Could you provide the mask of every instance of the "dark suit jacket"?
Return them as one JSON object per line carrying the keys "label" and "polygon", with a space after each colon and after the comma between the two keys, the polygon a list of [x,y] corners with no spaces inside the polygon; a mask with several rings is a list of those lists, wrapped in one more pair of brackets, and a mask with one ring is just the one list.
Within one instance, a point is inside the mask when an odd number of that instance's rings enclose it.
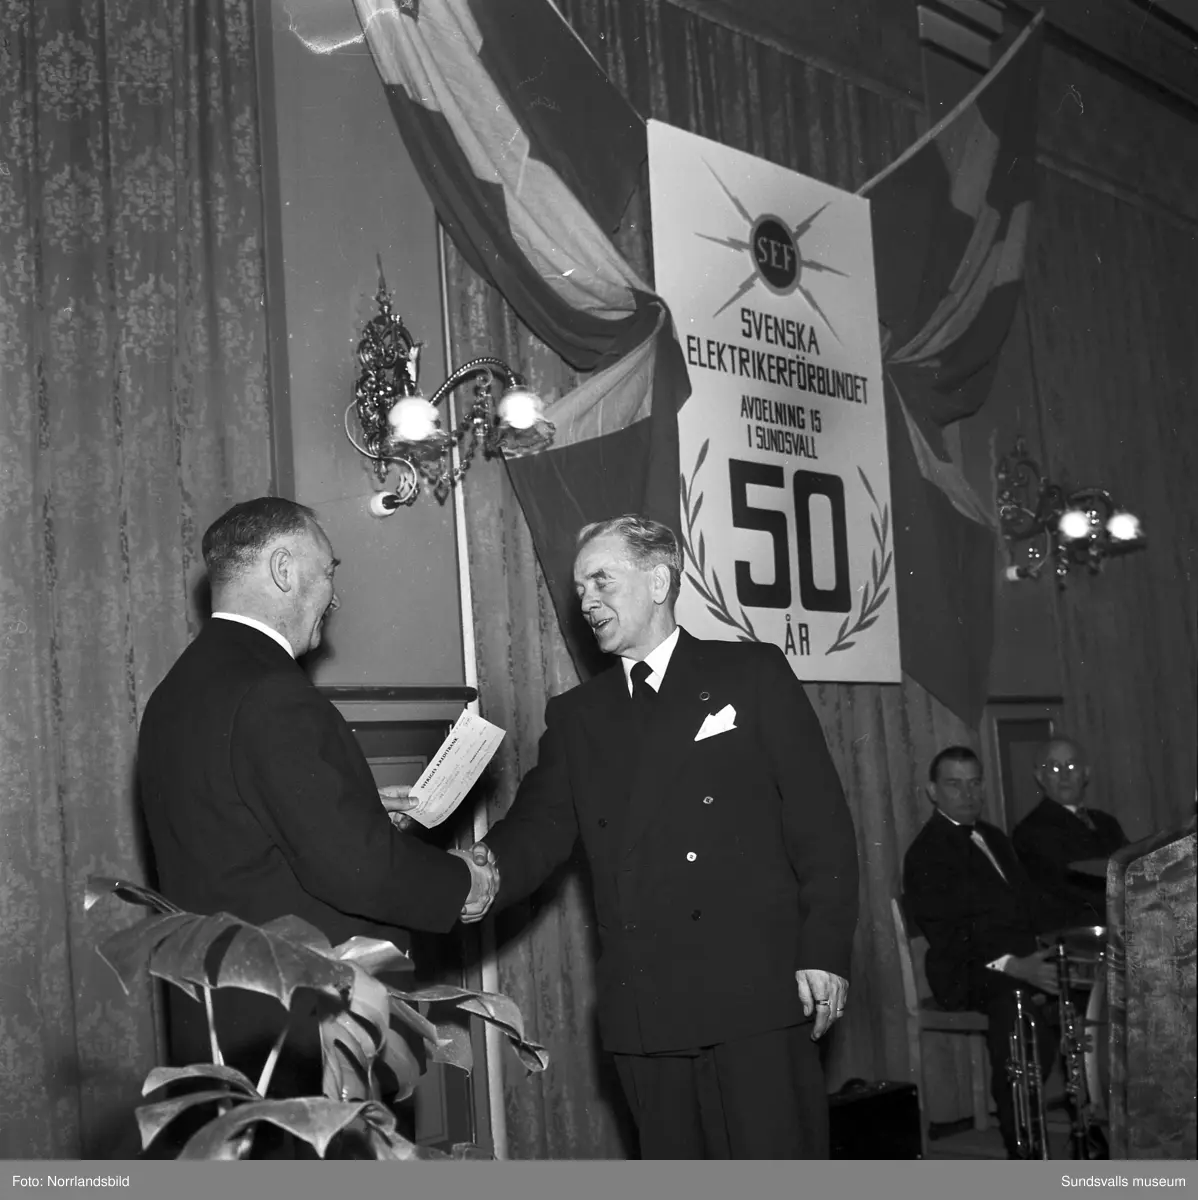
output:
{"label": "dark suit jacket", "polygon": [[[223,911],[257,924],[291,913],[321,929],[335,945],[358,933],[407,944],[401,927],[445,932],[455,923],[469,889],[469,872],[463,862],[394,829],[381,805],[371,771],[348,725],[283,648],[255,628],[213,618],[178,660],[150,698],[139,732],[138,765],[140,792],[163,894],[186,910],[208,915]],[[282,1010],[273,1000],[240,992],[217,992],[219,1031],[234,1061],[257,1061],[281,1027]],[[175,1061],[209,1057],[202,1008],[172,987],[172,1044]],[[313,1053],[314,1026],[302,1031],[296,1053]]]}
{"label": "dark suit jacket", "polygon": [[980,819],[976,825],[1006,875],[1006,883],[983,852],[970,838],[971,829],[956,824],[936,811],[915,838],[904,857],[904,910],[929,942],[925,966],[929,985],[936,1000],[947,1009],[983,1008],[1002,978],[984,965],[1005,954],[1024,956],[1037,949],[1036,934],[1063,927],[1068,916],[1061,906],[1042,894],[1028,879],[1005,832]]}
{"label": "dark suit jacket", "polygon": [[1096,828],[1093,832],[1073,813],[1051,799],[1045,798],[1017,824],[1011,835],[1014,847],[1029,875],[1039,886],[1074,905],[1083,904],[1088,907],[1088,921],[1105,925],[1105,878],[1090,878],[1068,871],[1069,862],[1095,858],[1107,858],[1129,843],[1117,819],[1103,811],[1086,808]]}
{"label": "dark suit jacket", "polygon": [[[598,1011],[604,1045],[612,1052],[641,1053],[696,1048],[802,1022],[794,975],[796,968],[824,969],[847,978],[859,895],[855,832],[818,719],[785,659],[776,646],[696,640],[682,630],[650,717],[639,716],[619,664],[548,704],[538,764],[524,779],[509,814],[487,834],[501,873],[500,904],[529,895],[567,855],[580,834],[591,867],[602,952],[598,970]],[[695,742],[704,718],[732,704],[736,729]]]}

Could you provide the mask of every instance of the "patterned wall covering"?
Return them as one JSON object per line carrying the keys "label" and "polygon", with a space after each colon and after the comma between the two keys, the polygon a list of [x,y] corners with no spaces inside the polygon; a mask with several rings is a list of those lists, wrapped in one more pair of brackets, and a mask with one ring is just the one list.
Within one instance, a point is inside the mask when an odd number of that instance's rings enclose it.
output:
{"label": "patterned wall covering", "polygon": [[131,785],[137,723],[147,696],[196,629],[202,529],[229,503],[270,489],[255,73],[249,0],[16,2],[0,5],[0,460],[0,1027],[0,1158],[97,1157],[136,1147],[130,1109],[157,1049],[149,989],[127,998],[95,952],[95,941],[130,917],[108,906],[83,914],[84,879],[92,873],[145,878]]}
{"label": "patterned wall covering", "polygon": [[[565,0],[561,8],[600,62],[641,112],[850,189],[901,153],[922,131],[922,109],[800,61],[657,0]],[[1154,582],[1194,564],[1193,510],[1183,494],[1184,460],[1194,441],[1166,446],[1170,416],[1192,431],[1177,411],[1186,391],[1177,384],[1160,415],[1143,420],[1125,467],[1142,475],[1158,450],[1164,454],[1150,519],[1161,519],[1162,557],[1143,575],[1144,560],[1119,564],[1099,584],[1110,588],[1095,609],[1081,587],[1064,597],[1062,653],[1072,694],[1067,702],[1070,723],[1094,749],[1103,803],[1137,833],[1183,811],[1174,787],[1186,768],[1162,753],[1146,755],[1134,739],[1122,750],[1109,744],[1124,730],[1119,716],[1139,704],[1139,732],[1152,722],[1147,696],[1154,686],[1179,697],[1176,716],[1161,717],[1160,732],[1176,739],[1188,712],[1192,743],[1194,680],[1192,575],[1159,607],[1152,600]],[[1055,419],[1093,451],[1093,470],[1118,485],[1117,454],[1088,405],[1120,406],[1114,427],[1131,411],[1110,364],[1128,351],[1193,380],[1194,340],[1179,336],[1188,309],[1171,265],[1194,250],[1184,228],[1163,229],[1145,218],[1129,239],[1111,219],[1109,194],[1041,172],[1046,204],[1033,223],[1036,246],[1031,307],[1037,371],[1065,385],[1083,365],[1090,388],[1070,388],[1068,411],[1057,405],[1055,388],[1039,386],[1046,431]],[[852,1077],[905,1078],[907,1070],[898,968],[888,904],[898,885],[902,853],[929,812],[921,790],[927,763],[936,749],[975,734],[909,680],[902,685],[810,688],[849,793],[864,867],[851,1008],[827,1047],[830,1086]],[[518,1000],[553,1057],[552,1070],[533,1081],[508,1080],[507,1111],[512,1157],[620,1157],[630,1148],[618,1089],[605,1071],[594,1030],[591,956],[596,938],[581,865],[575,864],[536,896],[526,911],[501,918],[500,988]],[[484,713],[512,732],[501,749],[493,809],[502,812],[535,757],[545,698],[575,683],[515,498],[500,471],[483,467],[467,477],[467,521]],[[517,361],[546,395],[559,395],[572,381],[566,367],[534,339],[450,250],[451,357],[456,361],[493,347]],[[936,1084],[930,1116],[946,1120],[969,1112],[963,1065],[943,1046],[928,1065]],[[645,210],[634,202],[618,239],[625,254],[644,272],[650,260]],[[1120,285],[1088,295],[1086,230],[1104,228],[1103,262]],[[1103,306],[1125,339],[1095,339],[1085,316]],[[1129,591],[1141,597],[1130,616],[1121,598]],[[1139,787],[1119,764],[1140,764]]]}

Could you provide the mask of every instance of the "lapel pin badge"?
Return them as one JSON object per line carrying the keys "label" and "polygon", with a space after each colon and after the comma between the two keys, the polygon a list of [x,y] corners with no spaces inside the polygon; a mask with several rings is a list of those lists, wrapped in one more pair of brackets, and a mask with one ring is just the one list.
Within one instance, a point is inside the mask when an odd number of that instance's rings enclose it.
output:
{"label": "lapel pin badge", "polygon": [[706,691],[701,692],[699,697],[701,701],[706,701],[710,699],[710,693]]}

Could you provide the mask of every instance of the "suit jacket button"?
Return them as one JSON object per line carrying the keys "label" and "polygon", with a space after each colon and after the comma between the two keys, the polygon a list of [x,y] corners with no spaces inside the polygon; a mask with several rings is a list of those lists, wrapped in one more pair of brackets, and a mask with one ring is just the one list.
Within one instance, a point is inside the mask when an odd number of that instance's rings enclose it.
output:
{"label": "suit jacket button", "polygon": [[607,822],[606,818],[599,818],[598,822],[599,828],[604,828],[607,826]]}
{"label": "suit jacket button", "polygon": [[697,858],[697,854],[692,851],[686,854],[686,858],[688,862],[695,862]]}
{"label": "suit jacket button", "polygon": [[698,921],[701,916],[701,910],[696,909],[692,911],[691,916],[692,921]]}

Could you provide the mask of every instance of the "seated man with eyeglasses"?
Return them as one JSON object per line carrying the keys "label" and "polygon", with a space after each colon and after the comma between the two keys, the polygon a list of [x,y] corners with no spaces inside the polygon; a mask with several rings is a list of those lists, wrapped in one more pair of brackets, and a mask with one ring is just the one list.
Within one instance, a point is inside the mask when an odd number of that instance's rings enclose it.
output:
{"label": "seated man with eyeglasses", "polygon": [[1084,874],[1072,864],[1108,859],[1113,853],[1129,843],[1116,817],[1083,804],[1091,772],[1083,748],[1070,738],[1058,737],[1043,744],[1037,751],[1035,777],[1044,795],[1039,804],[1014,827],[1011,840],[1025,869],[1037,885],[1068,906],[1076,924],[1106,925],[1105,899],[1106,883],[1104,874]]}
{"label": "seated man with eyeglasses", "polygon": [[1045,995],[1057,993],[1057,974],[1051,951],[1037,949],[1037,935],[1066,924],[1064,909],[1034,886],[1020,864],[1009,838],[996,826],[980,818],[985,803],[981,763],[969,747],[951,746],[937,754],[930,766],[928,792],[934,811],[905,854],[903,871],[904,907],[908,919],[929,942],[924,971],[935,1000],[946,1010],[979,1010],[989,1017],[987,1043],[991,1064],[991,1087],[1003,1139],[1010,1157],[1017,1157],[1013,1100],[1007,1066],[1016,1011],[1014,993],[1019,987],[1036,1006],[1038,1046],[1043,1077],[1047,1077],[1056,1054],[1055,1006],[1044,1004]]}

